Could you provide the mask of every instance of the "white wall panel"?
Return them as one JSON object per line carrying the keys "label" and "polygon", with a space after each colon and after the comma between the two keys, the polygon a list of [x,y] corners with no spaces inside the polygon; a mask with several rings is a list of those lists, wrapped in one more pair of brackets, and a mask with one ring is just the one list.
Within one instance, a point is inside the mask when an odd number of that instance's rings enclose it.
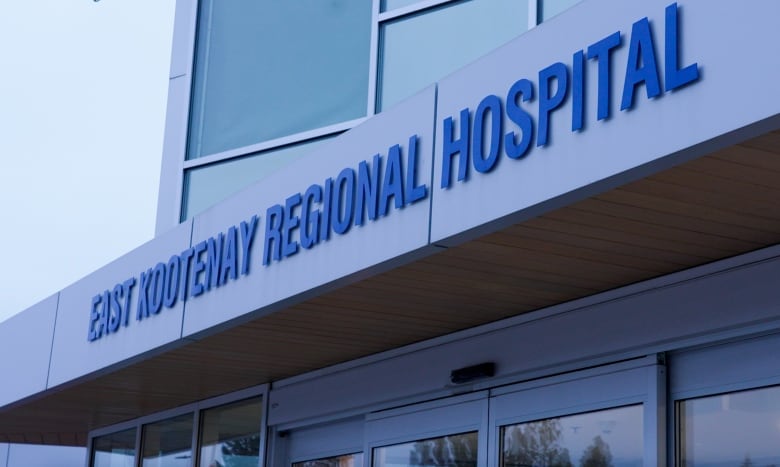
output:
{"label": "white wall panel", "polygon": [[[780,101],[772,90],[780,77],[780,57],[766,53],[768,45],[780,42],[776,19],[780,14],[780,3],[772,0],[756,0],[747,9],[727,0],[688,0],[679,2],[679,67],[698,63],[700,79],[686,86],[648,100],[645,85],[637,85],[633,108],[620,111],[633,24],[644,17],[649,18],[663,92],[665,59],[665,9],[671,0],[590,0],[575,7],[441,81],[438,94],[435,182],[432,216],[432,242],[457,243],[500,225],[517,222],[645,175],[646,164],[654,164],[651,170],[659,170],[703,154],[705,148],[695,146],[722,136],[710,150],[753,135],[747,130],[723,137],[727,133],[779,114]],[[559,61],[567,65],[572,82],[573,54],[618,31],[622,34],[622,46],[611,52],[610,119],[597,121],[598,62],[585,59],[584,130],[571,132],[573,99],[571,88],[562,106],[551,113],[550,140],[546,146],[536,147],[537,138],[532,138],[530,151],[521,159],[511,159],[501,152],[493,172],[477,173],[472,165],[468,182],[454,182],[449,189],[441,189],[444,119],[454,117],[459,128],[461,109],[470,108],[473,122],[475,110],[485,96],[495,94],[506,103],[508,92],[515,81],[524,78],[534,83],[534,99],[520,104],[536,121],[534,137],[539,133],[540,71]],[[503,133],[520,129],[503,116]],[[461,156],[453,157],[455,169]]]}
{"label": "white wall panel", "polygon": [[46,386],[50,356],[52,347],[52,337],[54,330],[58,296],[56,294],[15,315],[0,325],[0,346],[3,356],[0,360],[0,372],[3,382],[0,386],[0,407],[44,390]]}
{"label": "white wall panel", "polygon": [[[191,222],[184,222],[174,229],[141,246],[60,292],[58,322],[55,330],[49,381],[49,388],[134,357],[177,341],[181,336],[183,302],[178,298],[172,307],[162,306],[159,312],[141,320],[136,320],[142,288],[141,275],[161,262],[168,262],[172,255],[177,255],[188,249],[191,232]],[[93,298],[107,290],[113,291],[116,285],[131,279],[136,280],[130,295],[128,326],[120,325],[118,331],[92,341],[88,341],[92,303]]]}
{"label": "white wall panel", "polygon": [[[378,358],[368,364],[323,374],[311,380],[300,378],[287,384],[280,382],[270,394],[269,424],[290,423],[308,417],[326,416],[359,408],[364,410],[390,403],[403,404],[416,398],[421,400],[504,384],[519,377],[534,378],[565,368],[574,369],[607,358],[601,363],[647,355],[751,331],[757,327],[766,330],[780,330],[780,304],[777,300],[777,291],[780,286],[780,258],[764,261],[693,279],[688,278],[621,296],[620,291],[610,292],[517,318],[515,323],[451,342],[384,359]],[[448,379],[452,370],[485,362],[495,362],[496,377],[454,386]],[[763,355],[763,361],[777,361],[776,353]],[[584,301],[592,304],[577,306]],[[729,359],[738,358],[731,352]]]}
{"label": "white wall panel", "polygon": [[[406,254],[424,254],[418,250],[427,246],[428,238],[435,88],[429,88],[390,111],[377,116],[318,148],[311,154],[195,218],[192,245],[225,232],[231,226],[237,226],[255,216],[259,217],[252,247],[250,273],[207,292],[188,303],[184,323],[184,336],[190,336],[231,319],[258,310],[262,313],[281,308],[293,300],[315,295],[324,286],[369,275],[389,261],[401,261]],[[405,173],[409,159],[409,137],[418,135],[416,182],[427,186],[429,196],[401,209],[391,208],[386,216],[367,221],[361,226],[354,225],[344,235],[331,232],[330,238],[307,250],[300,247],[297,254],[263,265],[265,230],[268,223],[267,209],[276,204],[284,205],[288,197],[305,191],[313,184],[323,185],[328,177],[335,181],[342,169],[351,168],[357,172],[360,161],[372,162],[374,154],[381,154],[386,164],[389,147],[401,145]],[[300,228],[291,235],[297,241],[300,236]]]}

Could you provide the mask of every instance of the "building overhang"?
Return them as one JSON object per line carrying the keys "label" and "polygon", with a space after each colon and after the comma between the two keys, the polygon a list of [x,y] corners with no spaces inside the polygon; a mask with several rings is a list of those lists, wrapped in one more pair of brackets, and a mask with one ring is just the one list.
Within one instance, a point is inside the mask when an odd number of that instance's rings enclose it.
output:
{"label": "building overhang", "polygon": [[[7,355],[42,346],[47,351],[27,362],[0,362],[4,374],[31,374],[29,382],[0,393],[0,442],[85,445],[88,431],[240,389],[276,381],[526,313],[534,312],[780,243],[780,100],[764,98],[780,75],[780,60],[751,49],[753,45],[778,43],[775,28],[754,23],[778,17],[780,5],[764,1],[749,12],[735,12],[723,2],[680,2],[680,42],[669,52],[670,5],[663,1],[627,2],[612,0],[587,3],[514,41],[391,110],[374,117],[270,181],[254,186],[111,264],[0,327]],[[577,53],[621,30],[624,44],[612,52],[617,84],[605,91],[620,96],[633,42],[650,16],[659,55],[680,59],[679,72],[695,61],[702,67],[699,79],[650,99],[644,97],[647,83],[638,85],[633,106],[604,120],[596,118],[596,102],[603,89],[596,78],[598,63],[588,63],[584,91],[588,120],[573,132],[570,117],[578,114],[575,90],[548,114],[550,140],[515,158],[502,153],[496,166],[472,165],[467,179],[457,180],[458,166],[465,152],[482,151],[482,165],[491,159],[488,135],[481,150],[464,146],[461,154],[447,157],[446,138],[454,144],[464,108],[489,128],[491,115],[502,118],[506,129],[518,121],[494,109],[521,78],[545,83],[548,65],[560,63],[574,77]],[[388,173],[396,146],[403,168],[400,188],[377,175],[383,189],[400,189],[408,203],[397,206],[398,197],[378,195],[377,214],[328,231],[303,247],[302,229],[313,226],[300,216],[307,193],[346,185],[349,170],[359,183],[362,171],[382,164]],[[209,273],[208,255],[219,246],[226,251],[231,240],[237,254],[234,271],[224,266]],[[535,104],[526,112],[537,126],[547,111]],[[731,107],[722,103],[736,85],[740,90],[740,104]],[[184,272],[185,264],[193,269],[201,257],[203,269],[194,280]],[[550,340],[583,330],[561,328]],[[746,75],[740,73],[753,62],[762,70]],[[158,279],[165,282],[158,300],[153,296]],[[39,316],[51,324],[50,332],[41,332]],[[579,13],[595,19],[580,26]],[[295,253],[287,235],[296,235]],[[735,30],[724,38],[722,25]],[[523,55],[523,64],[507,61]],[[283,227],[296,218],[299,227]]]}

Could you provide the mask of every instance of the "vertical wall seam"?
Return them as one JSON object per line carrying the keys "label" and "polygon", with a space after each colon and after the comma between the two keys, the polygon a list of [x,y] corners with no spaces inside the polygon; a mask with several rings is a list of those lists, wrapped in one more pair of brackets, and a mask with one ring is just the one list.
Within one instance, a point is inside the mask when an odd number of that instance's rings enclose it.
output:
{"label": "vertical wall seam", "polygon": [[7,443],[7,447],[5,463],[5,467],[9,467],[10,458],[11,442]]}
{"label": "vertical wall seam", "polygon": [[541,24],[543,11],[542,0],[529,0],[528,25],[528,30],[530,30]]}
{"label": "vertical wall seam", "polygon": [[[186,299],[186,292],[185,294],[185,300],[182,301],[182,315],[180,331],[180,339],[183,339],[183,331],[186,313],[187,300]],[[190,236],[187,248],[191,248],[193,242],[194,226],[195,220],[194,218],[189,221],[191,226],[190,231]],[[185,287],[187,281],[185,277]]]}
{"label": "vertical wall seam", "polygon": [[432,149],[431,160],[430,187],[429,213],[428,222],[428,239],[427,244],[430,245],[432,236],[432,222],[435,185],[434,187],[436,160],[435,156],[436,150],[437,123],[438,107],[438,81],[434,85],[433,121]]}
{"label": "vertical wall seam", "polygon": [[[50,375],[53,356],[53,348],[56,330],[61,292],[57,292],[57,296],[55,310],[54,323],[53,323],[49,358],[46,377],[45,389],[49,388]],[[9,446],[9,453],[10,451],[10,444]]]}
{"label": "vertical wall seam", "polygon": [[368,83],[367,97],[368,101],[366,107],[366,116],[370,117],[376,114],[377,104],[379,67],[380,57],[379,30],[379,23],[380,5],[379,0],[372,0],[371,23],[371,35],[370,39],[371,55],[369,58]]}

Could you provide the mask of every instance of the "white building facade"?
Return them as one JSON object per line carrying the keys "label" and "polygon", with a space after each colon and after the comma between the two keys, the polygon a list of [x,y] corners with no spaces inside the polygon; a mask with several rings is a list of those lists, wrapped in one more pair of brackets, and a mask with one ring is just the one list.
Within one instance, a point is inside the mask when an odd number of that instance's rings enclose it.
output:
{"label": "white building facade", "polygon": [[1,325],[0,347],[26,357],[0,361],[0,372],[15,376],[0,388],[0,442],[87,446],[86,466],[338,466],[774,466],[780,461],[780,97],[773,89],[780,78],[779,3],[772,0],[738,3],[726,0],[585,0],[579,3],[535,0],[342,0],[286,2],[178,0],[156,238]]}

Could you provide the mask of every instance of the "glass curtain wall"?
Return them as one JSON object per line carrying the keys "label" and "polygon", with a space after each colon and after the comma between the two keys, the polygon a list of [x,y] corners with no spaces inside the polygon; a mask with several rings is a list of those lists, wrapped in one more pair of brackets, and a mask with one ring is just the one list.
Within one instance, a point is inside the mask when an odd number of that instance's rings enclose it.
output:
{"label": "glass curtain wall", "polygon": [[180,220],[184,221],[245,187],[311,153],[324,137],[337,135],[371,113],[389,107],[528,30],[530,14],[538,8],[540,20],[551,17],[577,1],[573,0],[457,0],[436,2],[415,0],[296,0],[234,1],[200,0],[189,131],[181,199]]}
{"label": "glass curtain wall", "polygon": [[456,467],[476,467],[478,455],[478,432],[470,432],[416,441],[412,442],[377,448],[374,449],[373,458],[373,467],[422,467],[433,466]]}
{"label": "glass curtain wall", "polygon": [[679,466],[684,467],[719,467],[723,466],[748,467],[780,466],[780,387],[776,386],[690,399],[678,402],[678,448]]}
{"label": "glass curtain wall", "polygon": [[[290,164],[302,154],[307,154],[328,135],[340,130],[320,130],[331,125],[364,117],[367,112],[366,98],[368,94],[372,1],[321,0],[237,0],[233,1],[201,0],[199,5],[194,76],[192,89],[189,131],[180,214],[180,221],[187,219],[245,187]],[[198,158],[212,156],[206,164],[198,164]]]}
{"label": "glass curtain wall", "polygon": [[[262,396],[200,410],[197,418],[195,411],[141,425],[141,448],[140,463],[136,459],[136,436],[139,426],[93,438],[90,467],[190,467],[194,466],[211,467],[258,467],[261,463],[262,445],[261,429],[263,421],[263,401]],[[193,446],[193,434],[197,434],[198,446]],[[200,420],[199,426],[195,427],[196,419]]]}
{"label": "glass curtain wall", "polygon": [[247,401],[243,401],[207,410],[202,413],[202,421],[200,433],[200,450],[198,466],[203,467],[258,467],[260,463],[260,437],[262,406],[261,399],[257,398]]}
{"label": "glass curtain wall", "polygon": [[100,437],[96,437],[93,441],[93,452],[92,456],[91,467],[135,467],[135,463],[136,435],[137,429],[134,427],[126,430]]}
{"label": "glass curtain wall", "polygon": [[142,460],[141,467],[190,467],[192,460],[192,448],[193,414],[186,414],[174,418],[150,424],[144,426],[142,433]]}
{"label": "glass curtain wall", "polygon": [[384,110],[412,95],[428,85],[453,72],[528,30],[529,0],[467,0],[444,4],[439,7],[400,17],[380,24],[380,54],[378,80],[379,88],[377,99],[377,110]]}
{"label": "glass curtain wall", "polygon": [[366,111],[371,23],[371,2],[346,0],[273,0],[267,1],[245,0],[200,0],[198,38],[193,90],[190,131],[187,158],[191,159],[218,153],[364,116]]}
{"label": "glass curtain wall", "polygon": [[641,467],[643,463],[643,426],[642,405],[631,406],[523,423],[502,427],[500,440],[501,444],[500,467],[542,466],[567,467],[579,466],[586,467]]}
{"label": "glass curtain wall", "polygon": [[204,211],[217,201],[224,199],[246,187],[291,164],[307,155],[318,146],[333,137],[324,137],[306,142],[288,146],[278,149],[249,155],[194,168],[185,172],[185,188],[182,205],[182,221],[196,214]]}

